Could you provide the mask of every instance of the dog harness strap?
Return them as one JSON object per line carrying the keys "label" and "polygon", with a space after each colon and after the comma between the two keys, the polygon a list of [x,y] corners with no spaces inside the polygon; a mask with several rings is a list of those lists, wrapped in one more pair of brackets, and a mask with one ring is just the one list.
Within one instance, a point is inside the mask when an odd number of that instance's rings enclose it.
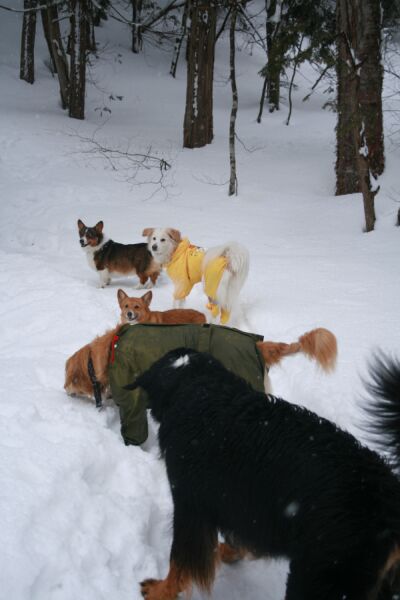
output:
{"label": "dog harness strap", "polygon": [[89,377],[92,383],[94,396],[96,404],[96,408],[101,408],[102,406],[101,389],[100,382],[97,380],[93,363],[91,356],[89,356],[88,363],[88,371]]}
{"label": "dog harness strap", "polygon": [[119,337],[118,335],[114,335],[111,345],[111,347],[110,364],[113,364],[115,359],[115,348],[117,343],[119,339]]}

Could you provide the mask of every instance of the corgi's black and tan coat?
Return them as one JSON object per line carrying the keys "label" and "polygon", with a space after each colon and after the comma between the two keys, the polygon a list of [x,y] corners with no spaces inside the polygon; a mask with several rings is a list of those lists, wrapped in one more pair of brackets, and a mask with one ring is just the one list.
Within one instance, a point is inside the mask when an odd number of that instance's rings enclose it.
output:
{"label": "corgi's black and tan coat", "polygon": [[77,223],[81,247],[85,250],[89,265],[98,272],[100,279],[100,286],[104,287],[110,283],[112,277],[137,275],[140,283],[135,287],[150,287],[155,284],[161,269],[147,248],[146,243],[126,244],[118,243],[106,237],[103,232],[103,221],[99,221],[94,227],[88,227],[79,219]]}

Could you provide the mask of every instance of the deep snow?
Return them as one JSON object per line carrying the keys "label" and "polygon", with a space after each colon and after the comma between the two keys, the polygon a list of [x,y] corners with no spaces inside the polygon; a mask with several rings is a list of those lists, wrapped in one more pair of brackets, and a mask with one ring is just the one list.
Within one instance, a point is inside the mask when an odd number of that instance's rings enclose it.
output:
{"label": "deep snow", "polygon": [[[87,96],[87,120],[74,122],[59,108],[57,84],[46,68],[47,52],[41,33],[37,41],[36,82],[32,86],[18,80],[21,15],[0,12],[0,183],[1,197],[0,242],[1,318],[0,483],[0,598],[16,600],[139,600],[138,582],[145,577],[163,577],[169,558],[171,503],[163,463],[158,458],[155,427],[144,447],[125,447],[120,436],[118,414],[112,403],[100,413],[87,401],[70,398],[63,391],[64,360],[78,348],[118,321],[116,292],[120,286],[133,296],[133,280],[114,281],[108,289],[98,289],[98,276],[90,269],[78,242],[76,218],[92,226],[103,218],[107,235],[120,242],[140,241],[143,227],[168,225],[179,229],[194,242],[206,247],[234,238],[249,247],[251,255],[250,274],[231,324],[263,334],[266,339],[290,341],[318,325],[330,328],[338,338],[339,358],[335,373],[326,377],[303,357],[292,357],[270,372],[275,393],[328,417],[362,438],[360,403],[363,391],[361,378],[374,348],[397,353],[400,328],[397,303],[399,296],[399,229],[394,226],[400,198],[399,151],[395,136],[387,139],[387,168],[377,200],[377,225],[374,233],[364,234],[361,196],[334,197],[335,114],[320,109],[327,96],[317,92],[307,104],[300,101],[314,81],[312,72],[304,68],[298,79],[299,88],[294,95],[294,113],[289,128],[285,124],[287,108],[256,123],[261,82],[257,74],[264,60],[256,53],[238,52],[237,76],[240,102],[237,131],[244,146],[237,144],[239,197],[227,198],[229,170],[227,137],[230,107],[226,41],[222,41],[217,52],[215,96],[215,141],[206,149],[182,150],[182,128],[185,94],[185,69],[182,61],[175,81],[168,75],[170,54],[150,45],[138,57],[129,52],[129,30],[111,20],[97,33],[102,49],[91,68]],[[268,599],[283,598],[286,564],[260,560],[220,569],[212,596],[215,600]],[[163,188],[127,183],[125,171],[112,171],[104,160],[84,152],[87,147],[80,138],[94,136],[103,143],[140,152],[149,147],[172,163]],[[170,308],[172,286],[164,274],[154,292],[153,309]],[[186,306],[202,309],[205,301],[197,288]],[[124,96],[121,101],[108,99],[111,94]],[[386,131],[393,131],[393,121],[386,121]]]}

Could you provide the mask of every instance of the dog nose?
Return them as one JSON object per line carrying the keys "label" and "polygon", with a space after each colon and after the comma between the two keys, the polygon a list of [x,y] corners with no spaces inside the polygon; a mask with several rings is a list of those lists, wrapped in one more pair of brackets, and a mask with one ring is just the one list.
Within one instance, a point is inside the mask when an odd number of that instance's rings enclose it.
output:
{"label": "dog nose", "polygon": [[152,250],[155,251],[157,251],[158,246],[156,245],[158,244],[153,244],[152,246]]}
{"label": "dog nose", "polygon": [[130,320],[133,316],[133,313],[130,311],[127,312],[127,316]]}
{"label": "dog nose", "polygon": [[84,244],[84,239],[81,238],[80,240],[80,244],[83,248]]}

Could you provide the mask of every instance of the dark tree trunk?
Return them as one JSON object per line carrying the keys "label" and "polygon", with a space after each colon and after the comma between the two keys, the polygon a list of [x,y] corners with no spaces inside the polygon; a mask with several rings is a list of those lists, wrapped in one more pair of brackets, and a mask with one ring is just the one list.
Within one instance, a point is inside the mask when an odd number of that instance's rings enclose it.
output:
{"label": "dark tree trunk", "polygon": [[85,99],[86,65],[87,37],[88,27],[88,9],[87,0],[70,0],[70,83],[69,106],[69,116],[73,118],[84,119],[85,113]]}
{"label": "dark tree trunk", "polygon": [[132,6],[132,19],[133,23],[132,28],[132,53],[139,53],[142,48],[142,42],[143,44],[141,26],[142,0],[131,0]]}
{"label": "dark tree trunk", "polygon": [[[349,130],[352,137],[354,162],[359,185],[363,198],[366,227],[366,232],[373,231],[376,218],[375,215],[374,200],[379,188],[374,189],[371,180],[371,167],[361,100],[362,96],[361,73],[362,63],[359,59],[357,50],[360,43],[360,21],[358,0],[337,0],[338,18],[338,37],[342,38],[343,46],[342,64],[343,72],[348,86],[346,92],[348,97],[349,123]],[[376,0],[363,0],[363,2],[371,2]]]}
{"label": "dark tree trunk", "polygon": [[376,178],[383,173],[385,164],[383,136],[382,95],[383,81],[383,72],[381,50],[381,11],[380,0],[357,0],[357,9],[359,17],[358,26],[360,32],[357,53],[357,58],[361,64],[360,75],[360,101],[362,116],[365,127],[365,135],[368,148],[370,169],[372,174]]}
{"label": "dark tree trunk", "polygon": [[230,162],[230,172],[229,195],[237,195],[238,186],[236,168],[235,145],[235,128],[238,105],[238,96],[235,71],[235,30],[237,14],[237,8],[235,0],[231,12],[230,37],[230,77],[232,93],[232,104],[230,121],[229,136]]}
{"label": "dark tree trunk", "polygon": [[28,11],[23,13],[23,22],[21,38],[20,72],[20,79],[32,84],[34,83],[34,52],[36,28],[36,10],[27,10],[37,7],[37,0],[24,0],[24,9]]}
{"label": "dark tree trunk", "polygon": [[[337,93],[338,115],[336,134],[337,139],[336,190],[337,195],[354,193],[362,190],[362,183],[359,178],[357,157],[354,153],[354,139],[353,128],[363,128],[371,173],[374,179],[383,172],[384,166],[383,126],[382,111],[382,94],[383,74],[381,62],[380,31],[380,0],[346,0],[346,2],[337,1],[337,29],[338,33],[337,70],[338,89]],[[349,93],[352,83],[353,73],[348,64],[349,51],[347,45],[349,41],[359,67],[359,109],[354,113],[352,106],[352,99]]]}
{"label": "dark tree trunk", "polygon": [[59,81],[61,102],[63,110],[69,106],[69,69],[67,59],[63,45],[59,23],[58,11],[57,6],[53,5],[41,10],[43,28],[45,37],[48,47],[54,70],[56,73]]}
{"label": "dark tree trunk", "polygon": [[270,0],[267,4],[267,20],[266,25],[267,49],[268,57],[266,78],[267,76],[267,93],[269,104],[269,111],[273,112],[280,109],[280,76],[283,66],[283,60],[282,49],[279,37],[279,31],[281,27],[281,17],[280,13],[282,6],[282,0]]}
{"label": "dark tree trunk", "polygon": [[211,142],[213,138],[213,80],[216,25],[216,6],[214,0],[203,1],[193,0],[192,5],[192,15],[188,54],[186,107],[184,121],[184,147],[190,148],[201,147]]}

